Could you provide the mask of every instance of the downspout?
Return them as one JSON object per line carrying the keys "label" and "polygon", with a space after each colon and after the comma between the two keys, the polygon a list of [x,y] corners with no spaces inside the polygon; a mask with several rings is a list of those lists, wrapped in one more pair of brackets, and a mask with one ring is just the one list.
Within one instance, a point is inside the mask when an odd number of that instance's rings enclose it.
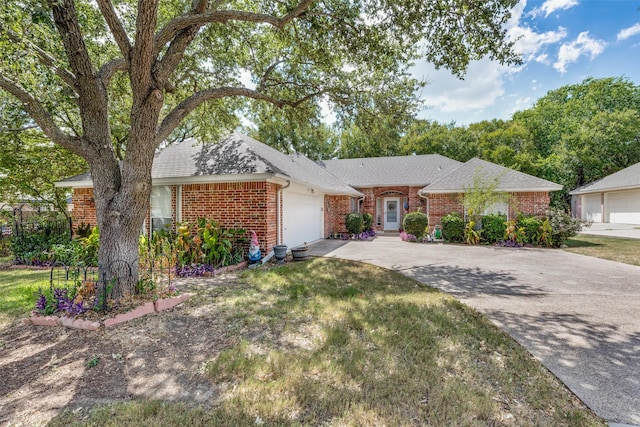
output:
{"label": "downspout", "polygon": [[357,212],[360,213],[360,202],[363,202],[366,197],[367,196],[364,196],[359,199],[358,198],[357,207]]}
{"label": "downspout", "polygon": [[282,236],[281,229],[281,197],[282,191],[290,186],[291,182],[290,180],[287,180],[287,184],[278,189],[276,193],[277,211],[276,210],[277,218],[277,224],[276,228],[277,234],[276,244],[279,245],[283,244],[281,234]]}
{"label": "downspout", "polygon": [[418,192],[419,197],[425,199],[426,201],[426,215],[429,216],[429,200],[427,195],[426,197],[423,193],[423,189],[419,189]]}

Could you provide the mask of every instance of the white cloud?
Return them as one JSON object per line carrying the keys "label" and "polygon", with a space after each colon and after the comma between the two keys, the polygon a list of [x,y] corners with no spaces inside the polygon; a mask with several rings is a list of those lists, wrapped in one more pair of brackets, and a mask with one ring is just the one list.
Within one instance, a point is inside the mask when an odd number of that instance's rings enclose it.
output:
{"label": "white cloud", "polygon": [[530,13],[534,16],[538,16],[544,14],[545,18],[554,12],[558,10],[566,10],[579,4],[577,0],[547,0],[538,8],[536,8]]}
{"label": "white cloud", "polygon": [[498,98],[504,94],[503,81],[503,75],[508,71],[505,67],[486,59],[470,63],[465,79],[462,81],[451,75],[448,70],[437,70],[430,64],[422,63],[413,74],[422,74],[430,83],[423,91],[423,99],[428,106],[433,107],[444,113],[451,113],[466,112],[494,105]]}
{"label": "white cloud", "polygon": [[554,63],[553,67],[563,75],[567,70],[567,65],[576,62],[582,55],[590,55],[591,59],[592,59],[603,52],[606,46],[604,41],[591,38],[588,31],[586,31],[579,34],[575,41],[563,44],[559,49],[558,54],[558,60]]}
{"label": "white cloud", "polygon": [[510,30],[509,34],[512,39],[517,39],[515,46],[515,50],[522,55],[525,61],[531,60],[541,56],[539,53],[545,46],[557,43],[567,37],[567,30],[561,26],[555,31],[549,31],[542,33],[537,33],[528,27],[515,27]]}
{"label": "white cloud", "polygon": [[617,39],[618,41],[627,39],[635,35],[640,34],[640,23],[637,23],[631,27],[621,30],[617,35]]}

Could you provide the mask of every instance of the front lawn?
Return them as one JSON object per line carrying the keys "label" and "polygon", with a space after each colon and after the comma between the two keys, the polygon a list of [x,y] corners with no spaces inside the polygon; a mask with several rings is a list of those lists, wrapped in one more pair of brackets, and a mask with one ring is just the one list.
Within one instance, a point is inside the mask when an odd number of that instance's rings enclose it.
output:
{"label": "front lawn", "polygon": [[[482,315],[445,294],[394,272],[365,264],[331,259],[314,259],[265,270],[248,271],[231,285],[205,288],[177,313],[197,321],[204,314],[226,326],[229,345],[209,356],[203,365],[190,366],[185,359],[175,360],[175,364],[193,375],[202,375],[215,391],[207,405],[140,399],[130,402],[114,399],[112,404],[91,409],[63,411],[51,425],[218,425],[241,426],[268,425],[405,425],[604,425],[548,371],[509,336],[501,332]],[[153,330],[157,334],[171,334],[170,328],[152,328],[148,322],[161,321],[162,315],[143,320],[137,330]],[[186,350],[198,337],[182,334],[183,343],[173,344]]]}
{"label": "front lawn", "polygon": [[579,254],[640,266],[640,239],[635,239],[614,237],[590,235],[579,235],[570,239],[566,243],[566,251]]}
{"label": "front lawn", "polygon": [[0,330],[4,327],[12,320],[18,317],[27,315],[34,307],[36,301],[35,296],[39,288],[45,288],[49,287],[50,279],[50,269],[28,269],[10,268],[0,270]]}

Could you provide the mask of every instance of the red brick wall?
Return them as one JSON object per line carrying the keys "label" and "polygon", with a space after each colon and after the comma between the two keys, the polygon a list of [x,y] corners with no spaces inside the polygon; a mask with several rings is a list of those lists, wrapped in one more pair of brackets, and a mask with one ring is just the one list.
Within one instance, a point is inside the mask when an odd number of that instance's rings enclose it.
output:
{"label": "red brick wall", "polygon": [[[510,193],[509,210],[509,219],[515,219],[518,213],[522,213],[526,215],[532,215],[541,216],[546,214],[550,201],[550,197],[548,192],[525,192],[521,193]],[[463,216],[464,212],[462,201],[461,194],[457,193],[449,194],[428,194],[429,202],[429,223],[431,227],[441,223],[442,217],[452,212],[456,212]]]}
{"label": "red brick wall", "polygon": [[463,216],[464,212],[461,195],[460,193],[450,193],[448,194],[429,194],[428,197],[429,212],[428,210],[429,225],[432,230],[435,225],[442,225],[441,218],[451,213],[456,212]]}
{"label": "red brick wall", "polygon": [[[221,226],[231,228],[243,228],[256,231],[262,252],[268,253],[276,243],[277,231],[277,209],[276,196],[278,185],[265,182],[240,182],[236,183],[218,183],[182,185],[182,222],[195,222],[198,218],[203,217],[218,221]],[[72,215],[75,228],[81,223],[96,225],[95,207],[92,189],[73,189],[73,210]],[[172,186],[172,220],[176,223],[177,186]],[[150,227],[149,214],[147,214],[146,228]]]}
{"label": "red brick wall", "polygon": [[74,231],[80,224],[88,224],[92,226],[97,225],[96,213],[93,192],[93,188],[74,188],[72,195],[72,202],[73,206],[72,215]]}
{"label": "red brick wall", "polygon": [[234,183],[217,183],[182,185],[182,221],[194,222],[201,217],[216,220],[222,226],[230,228],[243,228],[256,232],[262,251],[268,253],[276,243],[277,233],[277,205],[276,201],[277,185],[266,182],[238,182]]}
{"label": "red brick wall", "polygon": [[510,193],[511,201],[510,199],[509,214],[509,218],[515,218],[518,213],[522,213],[526,215],[545,216],[548,209],[550,201],[550,196],[548,192],[524,192],[522,193]]}
{"label": "red brick wall", "polygon": [[346,233],[347,231],[345,227],[345,217],[347,214],[352,212],[351,197],[347,196],[332,196],[326,195],[324,199],[325,206],[324,209],[324,223],[325,237],[329,237],[333,233]]}

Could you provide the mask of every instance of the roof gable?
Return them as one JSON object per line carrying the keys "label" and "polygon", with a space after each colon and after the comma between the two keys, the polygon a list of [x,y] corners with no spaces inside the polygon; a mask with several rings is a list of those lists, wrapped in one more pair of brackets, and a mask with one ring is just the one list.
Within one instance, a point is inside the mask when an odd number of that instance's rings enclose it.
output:
{"label": "roof gable", "polygon": [[582,194],[614,190],[631,189],[640,187],[640,163],[637,163],[628,167],[594,182],[585,185],[574,190],[569,194]]}
{"label": "roof gable", "polygon": [[489,162],[477,158],[473,158],[456,169],[422,189],[426,193],[455,193],[464,192],[465,189],[472,188],[477,177],[484,181],[489,180],[497,180],[498,184],[496,190],[506,192],[543,191],[557,191],[562,189],[562,186],[546,180]]}

